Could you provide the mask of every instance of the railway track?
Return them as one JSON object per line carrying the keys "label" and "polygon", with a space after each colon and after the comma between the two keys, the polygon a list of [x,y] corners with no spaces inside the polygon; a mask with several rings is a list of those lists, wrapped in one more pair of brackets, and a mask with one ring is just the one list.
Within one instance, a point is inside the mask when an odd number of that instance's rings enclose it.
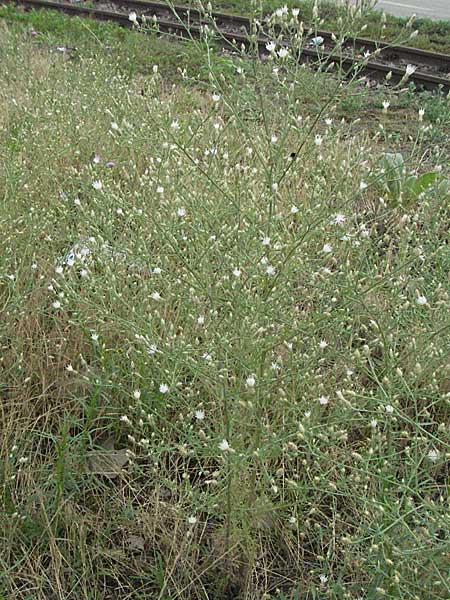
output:
{"label": "railway track", "polygon": [[[403,46],[394,46],[362,38],[350,38],[343,40],[337,45],[330,32],[322,31],[315,31],[306,37],[307,45],[298,54],[298,60],[323,69],[333,63],[349,76],[355,74],[355,66],[359,71],[359,75],[382,81],[388,77],[391,83],[395,84],[405,80],[406,70],[413,71],[408,78],[419,89],[450,91],[450,56]],[[232,49],[249,46],[249,34],[255,33],[250,20],[245,17],[230,15],[214,12],[207,18],[196,9],[183,6],[169,7],[166,3],[147,0],[97,0],[94,6],[85,2],[42,0],[18,0],[14,3],[29,9],[49,9],[61,11],[74,16],[84,16],[117,23],[128,28],[133,25],[129,18],[130,12],[135,12],[138,23],[143,18],[160,32],[174,34],[181,37],[200,36],[205,25],[212,26],[220,33],[222,43]],[[266,46],[269,39],[267,29],[270,24],[265,22],[257,30],[256,42],[260,56],[266,56],[268,52]],[[290,47],[289,39],[283,39],[282,46]],[[369,58],[363,59],[366,53],[370,53]]]}

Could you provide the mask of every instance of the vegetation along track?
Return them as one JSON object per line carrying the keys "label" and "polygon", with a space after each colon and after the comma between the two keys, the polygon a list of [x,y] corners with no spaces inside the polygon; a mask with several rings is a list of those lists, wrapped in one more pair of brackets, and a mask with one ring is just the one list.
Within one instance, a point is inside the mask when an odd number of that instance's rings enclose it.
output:
{"label": "vegetation along track", "polygon": [[[404,46],[394,46],[361,38],[348,38],[337,44],[330,32],[318,31],[310,32],[306,35],[307,46],[303,47],[298,57],[300,61],[324,68],[333,63],[349,75],[354,75],[356,65],[360,74],[375,80],[386,80],[386,76],[394,84],[406,80],[406,70],[412,71],[410,65],[415,69],[408,78],[419,89],[450,91],[450,56]],[[248,45],[252,26],[250,20],[245,17],[223,14],[214,12],[207,16],[192,8],[179,6],[169,7],[166,3],[143,0],[102,0],[88,3],[83,0],[75,2],[68,0],[57,2],[50,0],[18,0],[17,3],[29,9],[44,8],[62,11],[75,16],[89,16],[97,19],[114,21],[124,26],[132,27],[129,15],[132,11],[136,13],[138,22],[144,17],[162,33],[171,33],[182,37],[187,35],[200,36],[203,25],[212,24],[220,33],[223,43],[232,48]],[[269,54],[266,48],[268,38],[264,28],[267,22],[260,26],[257,37],[258,50],[261,56]],[[287,38],[283,43],[287,48],[291,44]],[[320,41],[320,45],[314,45],[313,38]],[[365,52],[371,55],[364,58]]]}

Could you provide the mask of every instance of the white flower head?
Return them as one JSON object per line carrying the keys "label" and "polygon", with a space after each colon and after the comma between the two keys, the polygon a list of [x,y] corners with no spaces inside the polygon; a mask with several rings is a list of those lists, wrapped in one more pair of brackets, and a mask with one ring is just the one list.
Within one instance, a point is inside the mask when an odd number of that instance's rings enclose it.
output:
{"label": "white flower head", "polygon": [[340,213],[339,213],[337,214],[336,214],[332,221],[332,224],[338,225],[342,225],[344,224],[346,220],[346,216],[344,214]]}
{"label": "white flower head", "polygon": [[299,208],[297,206],[293,205],[290,210],[290,213],[293,214],[297,214],[299,212]]}
{"label": "white flower head", "polygon": [[160,384],[159,388],[159,392],[163,394],[166,394],[169,390],[169,386],[167,384],[163,383],[164,384]]}
{"label": "white flower head", "polygon": [[135,11],[131,11],[133,12],[130,12],[128,18],[131,22],[136,24],[137,22],[137,13]]}
{"label": "white flower head", "polygon": [[161,194],[165,193],[164,192],[164,187],[162,186],[157,186],[156,193]]}
{"label": "white flower head", "polygon": [[223,439],[219,444],[219,449],[223,452],[225,452],[231,450],[231,446],[230,445],[226,439]]}
{"label": "white flower head", "polygon": [[440,453],[438,450],[434,449],[430,449],[430,450],[427,455],[428,460],[433,463],[437,462],[437,461],[439,458]]}
{"label": "white flower head", "polygon": [[321,395],[318,400],[320,405],[325,406],[329,403],[329,399],[328,397]]}
{"label": "white flower head", "polygon": [[408,64],[406,68],[406,76],[408,77],[412,75],[416,71],[417,67],[417,66],[409,64]]}
{"label": "white flower head", "polygon": [[96,190],[101,190],[103,186],[102,187],[102,182],[100,180],[96,180],[92,182],[92,187]]}
{"label": "white flower head", "polygon": [[133,397],[137,400],[139,400],[141,396],[141,391],[139,390],[134,390],[133,393]]}
{"label": "white flower head", "polygon": [[220,95],[216,92],[215,91],[212,95],[212,99],[215,103],[219,102],[220,98]]}
{"label": "white flower head", "polygon": [[190,516],[188,519],[188,523],[191,525],[193,525],[197,523],[197,518],[194,516]]}
{"label": "white flower head", "polygon": [[289,52],[290,51],[286,48],[282,47],[283,48],[280,48],[278,52],[278,56],[282,59],[286,58],[288,56]]}
{"label": "white flower head", "polygon": [[270,276],[275,274],[276,273],[276,269],[272,265],[268,265],[266,268],[266,274]]}
{"label": "white flower head", "polygon": [[318,146],[318,147],[322,145],[323,139],[319,134],[316,134],[315,139],[315,145]]}
{"label": "white flower head", "polygon": [[246,383],[245,381],[247,387],[253,388],[255,386],[256,380],[254,376],[249,376],[248,378],[247,376]]}
{"label": "white flower head", "polygon": [[333,252],[333,246],[327,243],[323,245],[322,252],[326,254],[329,254]]}
{"label": "white flower head", "polygon": [[416,303],[420,306],[428,305],[427,304],[428,302],[426,297],[422,295],[419,295],[416,299]]}
{"label": "white flower head", "polygon": [[271,53],[273,53],[275,51],[276,45],[274,42],[270,42],[266,43],[266,49]]}
{"label": "white flower head", "polygon": [[242,272],[241,271],[239,268],[234,268],[232,272],[234,276],[238,278],[240,277]]}
{"label": "white flower head", "polygon": [[174,120],[171,124],[171,128],[174,130],[179,130],[180,128],[178,121]]}
{"label": "white flower head", "polygon": [[271,238],[267,236],[266,236],[262,238],[261,242],[263,246],[269,246],[271,241]]}
{"label": "white flower head", "polygon": [[186,216],[186,209],[183,207],[181,207],[177,209],[177,215],[180,217],[182,217]]}
{"label": "white flower head", "polygon": [[385,412],[388,414],[392,414],[394,411],[394,407],[392,405],[388,404],[385,407]]}
{"label": "white flower head", "polygon": [[198,420],[204,420],[205,416],[205,412],[202,410],[196,410],[195,413],[195,418]]}
{"label": "white flower head", "polygon": [[388,109],[390,105],[390,102],[388,101],[383,101],[382,105],[383,107],[383,113],[387,113]]}

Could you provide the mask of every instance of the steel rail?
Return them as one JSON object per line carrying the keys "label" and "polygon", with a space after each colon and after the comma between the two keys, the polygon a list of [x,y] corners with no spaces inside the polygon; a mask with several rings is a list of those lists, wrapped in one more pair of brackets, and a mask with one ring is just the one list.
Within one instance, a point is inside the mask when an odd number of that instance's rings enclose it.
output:
{"label": "steel rail", "polygon": [[[405,79],[406,69],[385,64],[372,60],[355,60],[348,56],[318,49],[302,48],[297,57],[300,62],[311,63],[316,67],[323,69],[330,68],[332,63],[348,75],[353,76],[356,68],[360,75],[379,80],[385,80],[389,73],[391,83],[398,83]],[[113,21],[125,27],[133,27],[128,14],[49,0],[18,0],[14,3],[27,8],[52,9],[72,15],[83,17],[89,17],[105,21]],[[184,38],[189,36],[198,37],[202,35],[203,27],[208,22],[193,24],[182,20],[183,15],[179,14],[180,20],[175,19],[169,20],[158,18],[156,22],[157,31],[164,33],[171,33]],[[407,79],[421,89],[433,90],[441,89],[445,92],[450,92],[450,79],[416,71]],[[229,32],[218,29],[221,36],[221,40],[233,49],[238,50],[241,46],[248,47],[249,43],[248,33]],[[165,10],[170,10],[169,6],[156,2],[147,2],[143,0],[114,0],[119,5],[130,8],[139,6],[148,10],[149,6],[155,8],[156,6]],[[267,38],[258,37],[256,41],[260,55],[267,54],[266,46]],[[186,13],[193,14],[188,8],[183,7]],[[244,17],[238,17],[239,21],[243,22]],[[286,47],[290,46],[289,42],[285,42]],[[143,17],[138,17],[141,22]],[[227,16],[221,15],[222,19]]]}
{"label": "steel rail", "polygon": [[[350,37],[343,40],[343,46],[353,50],[357,48],[361,53],[367,50],[371,52],[377,51],[380,58],[397,62],[401,60],[415,64],[434,67],[439,69],[443,72],[450,73],[450,55],[420,49],[402,45],[391,45],[387,43],[359,37]],[[113,4],[130,7],[130,9],[145,12],[151,9],[169,14],[175,12],[181,19],[189,15],[189,19],[195,18],[201,22],[204,21],[204,15],[197,9],[186,6],[172,5],[160,1],[146,0],[109,0]],[[214,11],[209,14],[219,28],[221,24],[227,25],[234,24],[244,29],[247,33],[251,33],[252,23],[249,18],[239,15],[233,15]],[[321,30],[314,30],[313,36],[322,36],[325,41],[333,42],[333,33]]]}

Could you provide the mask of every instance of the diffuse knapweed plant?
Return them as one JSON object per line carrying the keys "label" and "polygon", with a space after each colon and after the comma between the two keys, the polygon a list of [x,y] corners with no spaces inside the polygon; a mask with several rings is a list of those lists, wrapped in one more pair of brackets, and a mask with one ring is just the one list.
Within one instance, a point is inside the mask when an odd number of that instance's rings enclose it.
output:
{"label": "diffuse knapweed plant", "polygon": [[[5,317],[2,332],[4,399],[2,414],[2,469],[5,593],[17,597],[57,597],[268,598],[448,597],[448,501],[445,478],[449,454],[448,404],[449,380],[444,366],[448,310],[447,193],[431,181],[425,198],[400,207],[388,203],[378,165],[384,152],[368,134],[354,132],[336,117],[335,107],[343,91],[340,82],[315,75],[275,49],[267,63],[230,59],[224,76],[210,48],[204,51],[211,85],[168,89],[155,66],[144,82],[119,72],[109,58],[69,61],[56,54],[39,54],[7,32],[0,97],[7,108],[2,119],[2,231],[1,281]],[[307,111],[303,103],[325,85],[334,95]],[[414,168],[422,170],[419,148],[427,139],[419,120]],[[438,147],[431,160],[443,166],[445,156]]]}

